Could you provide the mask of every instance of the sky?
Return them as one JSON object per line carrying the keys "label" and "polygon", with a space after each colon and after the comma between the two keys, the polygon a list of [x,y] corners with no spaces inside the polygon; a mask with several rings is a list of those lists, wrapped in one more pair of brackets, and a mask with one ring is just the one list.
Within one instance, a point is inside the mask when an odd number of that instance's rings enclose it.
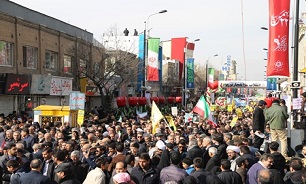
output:
{"label": "sky", "polygon": [[[177,37],[188,37],[188,41],[191,42],[196,39],[201,39],[197,43],[196,41],[194,54],[195,62],[204,66],[209,57],[209,65],[219,69],[225,61],[228,55],[237,62],[237,67],[238,79],[256,81],[264,80],[267,53],[262,48],[268,48],[268,32],[259,28],[269,26],[268,19],[269,7],[268,0],[192,0],[188,1],[178,0],[113,0],[109,1],[95,0],[54,0],[50,1],[40,0],[10,0],[16,3],[31,9],[55,18],[93,33],[97,40],[102,42],[102,37],[103,33],[108,33],[112,27],[117,27],[119,33],[124,31],[126,27],[132,35],[135,28],[140,34],[145,28],[145,23],[149,16],[162,10],[167,10],[166,13],[154,15],[149,18],[150,37],[160,37],[161,41],[165,41]],[[306,12],[306,0],[300,0],[300,12]],[[292,44],[289,39],[289,48]],[[293,10],[290,15],[293,17]],[[217,57],[212,57],[217,54]]]}

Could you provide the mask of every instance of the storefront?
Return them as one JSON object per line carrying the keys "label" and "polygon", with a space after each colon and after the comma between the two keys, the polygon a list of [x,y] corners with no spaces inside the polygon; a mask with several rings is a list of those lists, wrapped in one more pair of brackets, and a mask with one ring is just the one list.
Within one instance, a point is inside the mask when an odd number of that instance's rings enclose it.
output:
{"label": "storefront", "polygon": [[75,127],[80,126],[77,124],[77,120],[78,110],[70,110],[70,106],[56,106],[46,105],[42,105],[33,109],[34,113],[34,122],[37,122],[41,125],[39,126],[44,126],[46,122],[59,122],[63,123],[68,121],[71,127]]}

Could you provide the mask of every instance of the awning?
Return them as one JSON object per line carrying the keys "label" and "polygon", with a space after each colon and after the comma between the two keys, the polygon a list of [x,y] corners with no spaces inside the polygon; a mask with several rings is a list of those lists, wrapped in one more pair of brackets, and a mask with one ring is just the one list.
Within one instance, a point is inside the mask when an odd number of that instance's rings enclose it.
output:
{"label": "awning", "polygon": [[306,73],[306,68],[303,68],[303,69],[298,72],[300,73]]}
{"label": "awning", "polygon": [[70,106],[57,106],[45,105],[41,105],[33,109],[34,111],[36,110],[40,111],[38,110],[43,111],[70,111]]}

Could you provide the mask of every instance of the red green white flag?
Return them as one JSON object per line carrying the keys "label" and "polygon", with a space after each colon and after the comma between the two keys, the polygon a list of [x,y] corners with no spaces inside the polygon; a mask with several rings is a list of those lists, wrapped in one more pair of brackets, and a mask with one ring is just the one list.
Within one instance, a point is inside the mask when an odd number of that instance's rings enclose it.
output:
{"label": "red green white flag", "polygon": [[207,119],[209,117],[210,113],[210,108],[208,104],[203,95],[202,95],[194,108],[193,111],[194,112],[198,114],[205,119]]}

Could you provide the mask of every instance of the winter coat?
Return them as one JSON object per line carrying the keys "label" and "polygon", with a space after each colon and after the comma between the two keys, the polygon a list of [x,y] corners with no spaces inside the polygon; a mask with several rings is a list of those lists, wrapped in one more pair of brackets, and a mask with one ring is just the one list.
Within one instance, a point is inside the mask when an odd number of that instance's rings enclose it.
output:
{"label": "winter coat", "polygon": [[270,122],[270,129],[274,129],[278,130],[285,129],[286,127],[286,122],[289,117],[289,116],[284,108],[276,103],[272,103],[272,106],[265,111],[265,119]]}

